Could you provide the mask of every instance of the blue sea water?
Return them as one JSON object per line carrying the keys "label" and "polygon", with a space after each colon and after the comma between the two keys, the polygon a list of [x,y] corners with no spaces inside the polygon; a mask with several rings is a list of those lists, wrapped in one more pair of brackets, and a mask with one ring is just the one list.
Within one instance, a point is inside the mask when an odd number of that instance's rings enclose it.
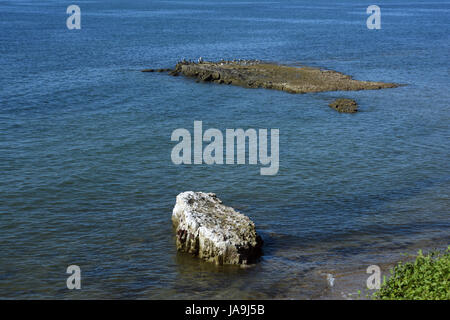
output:
{"label": "blue sea water", "polygon": [[[387,274],[384,264],[398,260],[402,252],[445,247],[450,243],[450,184],[449,1],[376,1],[381,9],[381,30],[368,30],[366,9],[373,1],[155,1],[41,1],[1,0],[0,7],[0,298],[163,298],[341,298],[365,286],[367,266],[378,263]],[[252,268],[217,267],[176,251],[170,217],[177,193],[189,190],[215,192],[223,201],[253,219],[266,244],[261,262]],[[200,56],[208,60],[243,58],[332,69],[351,75],[356,79],[402,83],[406,86],[386,90],[320,93],[297,95],[277,91],[198,83],[192,80],[155,73],[140,73],[141,68],[173,67],[180,58],[196,59]],[[170,139],[173,130],[184,127],[192,132],[194,120],[203,121],[203,128],[278,128],[280,132],[280,169],[276,176],[261,176],[256,165],[173,165],[170,156],[174,143]],[[339,114],[326,105],[339,96],[357,99],[361,110],[356,114]],[[66,289],[66,267],[75,264],[82,269],[82,290]],[[81,30],[66,29],[66,8],[73,3],[81,7]],[[335,275],[335,287],[327,286],[326,273]]]}

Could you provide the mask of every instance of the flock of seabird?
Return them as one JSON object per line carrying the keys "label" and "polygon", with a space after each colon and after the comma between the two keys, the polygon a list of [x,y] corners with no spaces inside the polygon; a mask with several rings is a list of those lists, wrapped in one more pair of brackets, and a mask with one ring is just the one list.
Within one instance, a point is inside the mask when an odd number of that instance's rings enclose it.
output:
{"label": "flock of seabird", "polygon": [[[223,59],[219,61],[220,65],[230,64],[249,65],[259,64],[262,61],[258,60],[249,60],[241,59],[225,60]],[[205,62],[205,60],[201,57],[199,57],[197,61],[198,62],[196,62],[192,60],[191,59],[187,60],[184,58],[180,61],[177,63],[184,64],[196,64],[194,63],[201,64]]]}

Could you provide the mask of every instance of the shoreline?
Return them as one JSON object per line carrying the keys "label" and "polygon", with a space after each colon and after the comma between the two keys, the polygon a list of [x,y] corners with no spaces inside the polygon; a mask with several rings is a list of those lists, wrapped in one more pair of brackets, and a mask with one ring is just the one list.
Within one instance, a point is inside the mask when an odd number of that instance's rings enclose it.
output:
{"label": "shoreline", "polygon": [[377,254],[373,254],[373,258],[367,261],[367,265],[360,266],[353,264],[349,266],[334,270],[327,270],[321,273],[326,274],[327,271],[332,274],[335,280],[333,287],[328,286],[327,290],[319,299],[327,300],[327,299],[350,300],[364,300],[371,299],[373,294],[379,290],[374,289],[368,289],[366,283],[367,280],[373,273],[367,273],[367,267],[371,265],[379,266],[381,271],[381,284],[385,276],[387,281],[390,276],[390,270],[400,263],[410,262],[415,260],[419,250],[422,250],[425,254],[435,250],[440,252],[444,252],[448,246],[443,240],[437,247],[433,239],[424,239],[403,249],[393,249],[388,252]]}

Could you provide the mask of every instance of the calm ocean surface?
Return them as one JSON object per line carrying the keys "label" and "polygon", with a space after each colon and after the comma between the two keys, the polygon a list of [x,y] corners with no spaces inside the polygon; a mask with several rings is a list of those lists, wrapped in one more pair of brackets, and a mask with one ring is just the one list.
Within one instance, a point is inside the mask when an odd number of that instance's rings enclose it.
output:
{"label": "calm ocean surface", "polygon": [[[0,2],[0,298],[225,298],[340,298],[365,286],[367,266],[377,263],[387,275],[385,264],[398,260],[403,252],[414,253],[417,249],[444,248],[450,243],[450,141],[449,42],[450,1],[380,1],[382,30],[368,30],[366,9],[373,1],[180,1],[0,1]],[[263,261],[251,268],[218,267],[176,252],[170,217],[177,193],[189,190],[215,192],[225,203],[252,217],[265,242]],[[195,59],[201,56],[208,60],[242,58],[327,68],[350,74],[356,79],[404,83],[403,87],[384,90],[293,95],[282,92],[212,84],[198,84],[189,79],[139,72],[144,68],[173,67],[180,58]],[[276,176],[260,176],[259,165],[173,165],[170,156],[174,143],[170,141],[172,131],[180,127],[192,131],[194,119],[203,121],[203,128],[280,128],[280,170]],[[339,96],[357,99],[361,113],[341,115],[326,105]],[[82,271],[82,290],[66,289],[66,266],[78,264]],[[81,30],[66,29],[66,7],[72,3],[81,6]],[[332,289],[325,280],[328,272],[337,279]]]}

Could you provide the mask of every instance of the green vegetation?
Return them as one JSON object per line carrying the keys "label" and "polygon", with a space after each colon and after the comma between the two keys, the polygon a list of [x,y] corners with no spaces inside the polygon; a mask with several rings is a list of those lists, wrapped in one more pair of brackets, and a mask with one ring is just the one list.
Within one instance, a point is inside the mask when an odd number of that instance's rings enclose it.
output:
{"label": "green vegetation", "polygon": [[442,253],[435,251],[425,255],[420,250],[414,262],[400,263],[391,270],[391,275],[388,280],[384,280],[379,291],[372,296],[376,299],[395,300],[450,300],[450,245],[446,251]]}

